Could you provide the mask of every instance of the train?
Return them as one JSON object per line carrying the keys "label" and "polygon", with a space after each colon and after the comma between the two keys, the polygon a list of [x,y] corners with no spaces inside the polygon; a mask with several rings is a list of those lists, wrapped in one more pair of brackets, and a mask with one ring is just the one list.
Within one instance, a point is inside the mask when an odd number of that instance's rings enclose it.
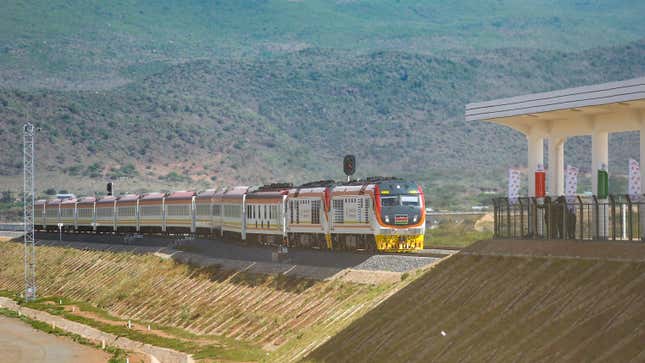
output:
{"label": "train", "polygon": [[126,194],[118,196],[86,197],[63,199],[39,200],[35,202],[34,225],[37,231],[62,231],[66,233],[150,234],[157,235],[192,235],[207,238],[225,238],[266,245],[337,250],[384,252],[410,252],[423,249],[425,232],[425,206],[423,190],[418,183],[398,178],[371,177],[366,179],[346,182],[323,180],[295,186],[289,183],[275,183],[256,187],[242,186],[201,191],[178,191],[167,193]]}

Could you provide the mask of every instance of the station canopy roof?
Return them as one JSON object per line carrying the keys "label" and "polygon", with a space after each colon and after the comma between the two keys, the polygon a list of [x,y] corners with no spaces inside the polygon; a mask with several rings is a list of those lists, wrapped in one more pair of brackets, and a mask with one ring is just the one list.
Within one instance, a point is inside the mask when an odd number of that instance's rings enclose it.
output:
{"label": "station canopy roof", "polygon": [[[616,132],[636,130],[640,129],[640,120],[645,109],[645,77],[627,80],[566,89],[473,103],[467,104],[465,117],[467,121],[486,121],[509,126],[527,135],[535,126],[548,128],[549,133],[556,133],[564,135],[580,135],[591,134],[595,128],[607,132]],[[594,123],[595,119],[601,121],[601,125]]]}

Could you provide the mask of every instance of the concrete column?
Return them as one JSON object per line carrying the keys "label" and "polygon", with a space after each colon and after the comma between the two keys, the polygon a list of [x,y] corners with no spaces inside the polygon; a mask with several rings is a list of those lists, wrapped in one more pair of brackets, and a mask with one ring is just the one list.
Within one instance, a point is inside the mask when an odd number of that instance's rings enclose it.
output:
{"label": "concrete column", "polygon": [[530,197],[535,197],[535,171],[537,170],[538,164],[544,164],[544,152],[543,147],[544,143],[544,139],[542,135],[532,134],[527,135],[528,147],[528,193]]}
{"label": "concrete column", "polygon": [[[528,148],[528,197],[535,197],[535,172],[538,168],[539,164],[544,165],[544,138],[542,134],[534,133],[527,134]],[[535,235],[542,236],[544,231],[543,221],[544,215],[543,209],[537,208],[533,205],[529,210],[529,233],[531,236]],[[541,199],[537,202],[541,205],[543,202]]]}
{"label": "concrete column", "polygon": [[[608,165],[608,132],[594,130],[592,136],[592,165],[591,169],[592,173],[592,190],[594,195],[598,195],[598,188],[597,173],[602,164]],[[594,222],[592,225],[594,229],[593,233],[597,239],[606,239],[609,233],[609,211],[607,200],[598,200],[599,203],[597,213],[594,209]]]}
{"label": "concrete column", "polygon": [[592,135],[592,165],[591,169],[592,173],[592,191],[595,196],[598,192],[597,176],[597,172],[602,164],[608,165],[608,133],[600,131],[594,131]]}
{"label": "concrete column", "polygon": [[548,170],[549,178],[549,196],[554,197],[564,195],[564,146],[566,139],[565,137],[555,136],[549,136],[549,166]]}

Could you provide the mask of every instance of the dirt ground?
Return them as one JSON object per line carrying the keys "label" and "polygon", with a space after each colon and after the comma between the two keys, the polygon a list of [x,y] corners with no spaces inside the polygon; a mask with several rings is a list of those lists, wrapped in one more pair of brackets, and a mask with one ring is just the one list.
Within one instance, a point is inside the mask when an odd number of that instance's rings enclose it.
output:
{"label": "dirt ground", "polygon": [[5,317],[0,317],[0,361],[16,363],[57,363],[62,362],[77,363],[103,363],[108,361],[110,356],[106,353],[96,349],[75,343],[67,338],[54,336],[34,329],[19,320]]}

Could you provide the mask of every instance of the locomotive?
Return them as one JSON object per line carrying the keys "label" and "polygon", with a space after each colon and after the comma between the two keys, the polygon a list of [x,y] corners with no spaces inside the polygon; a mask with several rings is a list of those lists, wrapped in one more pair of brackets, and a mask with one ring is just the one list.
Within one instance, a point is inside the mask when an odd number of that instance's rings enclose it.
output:
{"label": "locomotive", "polygon": [[190,234],[208,238],[217,236],[260,244],[335,250],[359,250],[387,252],[407,252],[423,249],[425,230],[425,208],[423,189],[415,182],[397,178],[372,177],[359,181],[339,182],[324,180],[294,186],[289,183],[276,183],[257,187],[239,186],[219,190],[211,189],[198,193],[191,191],[179,191],[168,193],[127,194],[120,196],[90,197],[62,200],[38,200],[35,204],[34,228],[41,231],[63,231],[72,233],[151,234]]}

